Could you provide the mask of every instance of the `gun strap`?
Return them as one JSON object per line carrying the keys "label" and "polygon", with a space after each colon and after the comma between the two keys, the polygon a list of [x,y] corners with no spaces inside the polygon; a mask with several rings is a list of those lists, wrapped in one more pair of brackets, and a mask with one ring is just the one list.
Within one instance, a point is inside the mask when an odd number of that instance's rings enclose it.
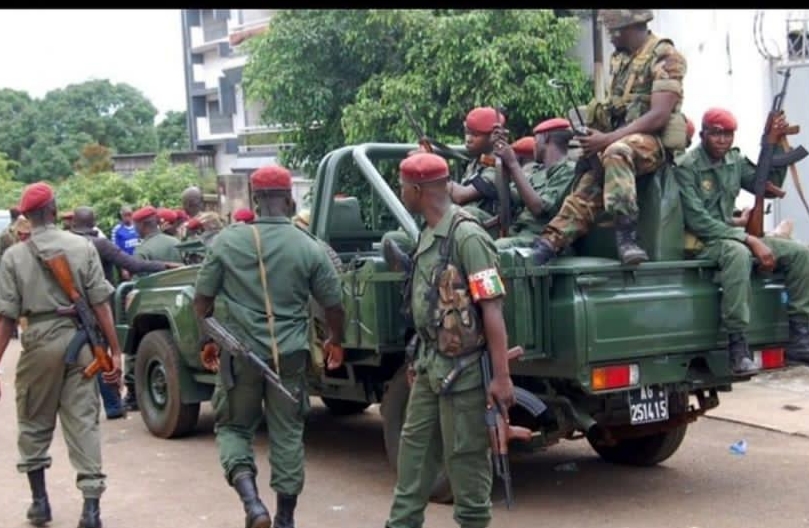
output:
{"label": "gun strap", "polygon": [[[808,215],[809,213],[809,205],[805,196],[798,172],[795,164],[789,164],[789,170],[799,197]],[[781,139],[781,146],[786,153],[792,150],[786,137]]]}
{"label": "gun strap", "polygon": [[274,325],[274,316],[272,303],[267,283],[266,270],[263,259],[263,254],[259,231],[255,225],[251,225],[254,237],[254,240],[257,251],[257,258],[259,267],[260,279],[263,289],[265,304],[265,309],[267,316],[267,323],[271,338],[271,350],[277,373],[280,375],[280,354],[278,348]]}

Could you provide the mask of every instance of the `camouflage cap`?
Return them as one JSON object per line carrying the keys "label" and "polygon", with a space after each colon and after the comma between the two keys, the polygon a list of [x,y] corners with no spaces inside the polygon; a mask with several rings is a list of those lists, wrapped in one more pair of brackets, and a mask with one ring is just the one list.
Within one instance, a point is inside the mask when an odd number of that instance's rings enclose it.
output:
{"label": "camouflage cap", "polygon": [[600,22],[604,25],[607,30],[614,30],[621,29],[630,25],[649,22],[653,19],[653,14],[651,10],[647,9],[604,9],[599,11],[598,16]]}
{"label": "camouflage cap", "polygon": [[201,213],[197,217],[202,226],[205,231],[217,230],[221,230],[224,226],[224,222],[217,212],[210,211],[205,212]]}

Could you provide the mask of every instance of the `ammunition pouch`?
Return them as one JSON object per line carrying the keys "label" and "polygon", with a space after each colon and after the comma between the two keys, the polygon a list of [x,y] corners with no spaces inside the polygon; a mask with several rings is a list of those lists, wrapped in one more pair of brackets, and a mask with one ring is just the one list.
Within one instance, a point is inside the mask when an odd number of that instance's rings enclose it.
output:
{"label": "ammunition pouch", "polygon": [[605,133],[614,130],[611,106],[606,102],[593,99],[586,106],[584,110],[584,117],[586,127],[600,131]]}
{"label": "ammunition pouch", "polygon": [[686,256],[693,258],[695,256],[704,249],[705,245],[703,242],[692,233],[688,231],[685,231],[684,236],[684,249]]}
{"label": "ammunition pouch", "polygon": [[666,125],[660,133],[660,139],[664,148],[669,151],[676,151],[685,150],[687,146],[687,124],[685,116],[680,111],[672,112]]}

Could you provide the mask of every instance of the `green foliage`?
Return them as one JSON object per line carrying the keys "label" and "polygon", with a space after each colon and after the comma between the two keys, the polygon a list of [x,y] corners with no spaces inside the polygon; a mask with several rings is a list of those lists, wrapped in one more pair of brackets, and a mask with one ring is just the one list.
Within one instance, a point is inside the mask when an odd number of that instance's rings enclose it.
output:
{"label": "green foliage", "polygon": [[187,112],[169,111],[164,118],[156,127],[157,139],[159,150],[178,151],[185,151],[190,149],[190,142],[187,121]]}
{"label": "green foliage", "polygon": [[4,153],[0,152],[0,208],[8,209],[18,204],[23,184],[14,179],[14,173],[17,163],[12,160]]}
{"label": "green foliage", "polygon": [[290,139],[297,146],[281,161],[298,166],[311,174],[320,158],[327,152],[342,145],[370,141],[414,142],[417,138],[402,115],[401,104],[407,101],[424,130],[436,139],[451,143],[460,143],[464,115],[475,106],[501,104],[507,108],[508,126],[514,139],[527,134],[538,120],[564,114],[570,105],[562,92],[549,88],[547,80],[558,76],[574,83],[574,96],[583,104],[589,97],[589,83],[577,60],[569,54],[579,38],[579,21],[575,18],[557,18],[551,10],[282,10],[271,21],[270,30],[248,42],[251,54],[244,71],[244,84],[248,97],[265,103],[264,119],[268,123],[281,123],[298,127]]}
{"label": "green foliage", "polygon": [[74,166],[74,168],[77,172],[85,174],[95,174],[105,172],[112,172],[114,168],[110,150],[106,147],[97,143],[92,143],[84,146],[81,152],[81,156]]}

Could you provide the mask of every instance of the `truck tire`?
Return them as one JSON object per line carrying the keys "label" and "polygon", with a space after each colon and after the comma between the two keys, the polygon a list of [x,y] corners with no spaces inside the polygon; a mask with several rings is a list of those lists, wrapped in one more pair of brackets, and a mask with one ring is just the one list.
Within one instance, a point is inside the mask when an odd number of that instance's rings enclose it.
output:
{"label": "truck tire", "polygon": [[600,457],[606,461],[617,464],[646,467],[657,465],[670,457],[678,450],[686,435],[688,424],[683,424],[671,430],[642,437],[622,440],[613,446],[608,446],[589,439],[590,444]]}
{"label": "truck tire", "polygon": [[181,399],[179,364],[180,364],[179,352],[169,330],[152,330],[144,336],[137,349],[135,367],[136,393],[142,419],[150,432],[156,437],[168,439],[184,435],[193,430],[198,422],[200,403],[184,404]]}
{"label": "truck tire", "polygon": [[338,416],[346,416],[358,414],[364,412],[370,405],[370,403],[321,397],[321,400],[331,413]]}
{"label": "truck tire", "polygon": [[[380,411],[383,418],[383,433],[386,451],[389,463],[394,470],[396,470],[401,432],[405,420],[406,410],[410,389],[407,383],[406,369],[404,365],[392,378],[383,397]],[[439,475],[431,491],[430,501],[435,503],[448,504],[453,502],[453,494],[449,480],[443,469]]]}

